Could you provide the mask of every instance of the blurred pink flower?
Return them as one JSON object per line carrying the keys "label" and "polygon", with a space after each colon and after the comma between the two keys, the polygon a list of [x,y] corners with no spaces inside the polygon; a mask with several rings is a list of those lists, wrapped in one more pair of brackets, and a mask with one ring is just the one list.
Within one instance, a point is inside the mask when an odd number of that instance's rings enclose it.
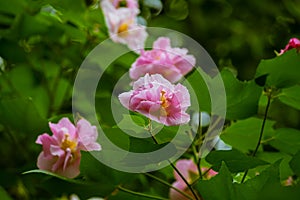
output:
{"label": "blurred pink flower", "polygon": [[[190,184],[195,180],[197,179],[199,175],[197,166],[194,162],[193,160],[183,159],[178,161],[177,160],[176,167],[187,181]],[[172,185],[172,186],[177,188],[183,191],[192,197],[193,196],[184,181],[178,174],[175,170],[174,172],[174,176],[176,180]],[[175,190],[171,188],[170,191],[170,199],[173,200],[188,200],[188,198],[187,198]],[[211,169],[204,175],[204,178],[209,179],[217,174],[217,172],[216,172]],[[202,167],[201,170],[202,173],[206,172],[209,169],[205,167]]]}
{"label": "blurred pink flower", "polygon": [[291,176],[290,176],[285,180],[283,181],[283,185],[286,186],[292,186],[294,183],[293,177]]}
{"label": "blurred pink flower", "polygon": [[140,78],[135,82],[133,84],[133,90],[123,93],[119,95],[119,99],[122,105],[128,109],[140,113],[157,122],[164,124],[168,126],[175,125],[184,124],[189,122],[190,118],[189,114],[186,113],[187,108],[190,106],[190,96],[188,91],[186,87],[180,84],[174,85],[164,78],[159,74],[151,75],[147,74],[145,76]]}
{"label": "blurred pink flower", "polygon": [[146,31],[146,27],[138,24],[136,17],[137,14],[136,9],[128,8],[127,7],[115,8],[113,4],[109,0],[105,0],[101,2],[101,7],[103,11],[110,38],[115,42],[127,45],[130,49],[138,53],[143,49],[144,49],[144,45],[148,35]]}
{"label": "blurred pink flower", "polygon": [[292,49],[296,48],[299,52],[300,48],[300,40],[296,38],[291,38],[289,41],[289,42],[285,47],[283,50],[282,48],[279,54],[280,55],[281,55],[291,49]]}
{"label": "blurred pink flower", "polygon": [[76,127],[70,122],[68,118],[62,118],[57,124],[49,123],[50,128],[53,134],[52,137],[46,133],[39,136],[36,141],[37,144],[41,144],[43,146],[43,150],[40,154],[38,158],[37,165],[39,169],[50,171],[69,178],[74,178],[80,173],[79,168],[81,156],[80,150],[86,151],[101,150],[101,147],[96,141],[98,134],[96,127],[91,125],[89,122],[84,119],[79,120]]}
{"label": "blurred pink flower", "polygon": [[[124,7],[128,8],[132,10],[137,14],[141,11],[139,11],[139,7],[138,0],[108,0],[109,2],[110,1],[116,9],[118,9]],[[102,1],[108,1],[106,0],[105,0]]]}
{"label": "blurred pink flower", "polygon": [[163,75],[167,79],[173,83],[178,81],[185,75],[192,70],[196,62],[195,57],[191,55],[187,55],[188,50],[184,48],[172,48],[170,43],[170,39],[166,37],[159,37],[153,44],[153,49],[148,51],[142,51],[140,56],[132,65],[130,71],[130,75],[131,79],[136,80],[140,77],[145,75],[146,73],[153,74],[159,73]]}

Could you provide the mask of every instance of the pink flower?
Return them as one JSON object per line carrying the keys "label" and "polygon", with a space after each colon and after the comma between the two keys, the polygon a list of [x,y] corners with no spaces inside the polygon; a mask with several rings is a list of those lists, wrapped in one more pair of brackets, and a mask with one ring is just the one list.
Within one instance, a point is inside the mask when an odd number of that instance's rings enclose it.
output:
{"label": "pink flower", "polygon": [[76,127],[70,122],[68,118],[62,118],[57,124],[49,123],[50,128],[53,134],[52,137],[46,133],[39,136],[36,141],[37,144],[41,144],[43,146],[43,150],[40,154],[38,158],[37,165],[39,169],[50,171],[69,178],[74,178],[80,173],[79,168],[81,156],[80,150],[86,151],[101,150],[101,147],[96,141],[98,134],[96,127],[91,125],[89,122],[84,119],[79,120]]}
{"label": "pink flower", "polygon": [[[197,179],[199,175],[197,165],[191,160],[185,159],[184,159],[177,161],[176,166],[176,167],[187,181],[190,184],[195,180]],[[174,176],[176,180],[172,185],[172,186],[177,188],[188,194],[188,195],[192,197],[193,196],[184,181],[175,170],[174,172]],[[188,200],[188,198],[187,198],[175,190],[171,188],[170,191],[170,199],[173,200]],[[217,172],[216,172],[211,169],[205,174],[204,178],[209,179],[217,174]],[[206,172],[209,168],[202,167],[201,170],[202,173]]]}
{"label": "pink flower", "polygon": [[136,80],[140,77],[145,75],[146,73],[153,74],[159,73],[163,75],[167,79],[173,83],[178,81],[185,75],[192,70],[196,62],[195,57],[191,55],[187,55],[188,50],[184,48],[172,48],[170,44],[170,39],[165,37],[159,37],[153,44],[153,49],[148,51],[142,51],[140,56],[132,65],[130,71],[130,75],[131,79]]}
{"label": "pink flower", "polygon": [[119,95],[119,99],[122,105],[128,109],[140,113],[157,122],[164,124],[168,126],[175,125],[184,124],[189,122],[190,118],[189,114],[186,113],[187,108],[190,106],[190,96],[188,90],[184,86],[180,84],[174,85],[164,78],[159,74],[150,75],[146,74],[145,76],[140,78],[135,82],[133,84],[133,90],[123,93]]}
{"label": "pink flower", "polygon": [[[113,5],[116,9],[124,7],[129,8],[138,14],[140,12],[139,9],[138,0],[109,0]],[[106,0],[102,0],[104,1]]]}
{"label": "pink flower", "polygon": [[[145,26],[139,25],[137,22],[136,16],[137,14],[136,9],[131,8],[123,7],[116,9],[112,3],[107,0],[101,1],[101,5],[104,15],[110,37],[114,42],[124,44],[128,46],[131,49],[138,53],[144,48],[145,41],[148,36]],[[127,2],[132,2],[131,0]]]}
{"label": "pink flower", "polygon": [[291,49],[292,49],[296,48],[299,52],[300,48],[300,40],[296,38],[291,38],[289,41],[289,42],[283,50],[282,48],[279,54],[280,55],[281,55]]}

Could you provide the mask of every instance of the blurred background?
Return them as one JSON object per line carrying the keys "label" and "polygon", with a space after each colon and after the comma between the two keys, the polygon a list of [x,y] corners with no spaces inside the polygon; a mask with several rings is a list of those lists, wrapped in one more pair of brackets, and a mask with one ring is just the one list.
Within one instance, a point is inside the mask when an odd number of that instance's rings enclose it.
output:
{"label": "blurred background", "polygon": [[[36,189],[37,180],[27,176],[21,175],[24,171],[36,168],[36,159],[42,148],[34,142],[38,135],[45,132],[50,132],[48,128],[48,121],[57,121],[63,116],[71,116],[72,109],[71,104],[72,86],[77,71],[85,57],[95,46],[108,37],[104,21],[98,0],[0,0],[0,169],[0,197],[6,193],[14,199],[36,199],[53,197],[57,194],[45,193],[43,189]],[[278,52],[285,47],[291,37],[300,37],[300,0],[254,0],[250,1],[230,0],[140,0],[140,22],[152,27],[164,27],[184,33],[196,40],[206,49],[220,69],[228,67],[235,71],[239,80],[248,80],[253,78],[260,59],[272,58],[276,56],[274,50]],[[138,55],[132,54],[116,62],[112,68],[106,72],[104,88],[108,91],[112,91],[114,82],[129,69],[131,64]],[[277,119],[287,116],[281,122],[292,127],[299,127],[299,112],[284,105],[278,103],[273,105],[272,116]],[[106,99],[104,95],[99,95],[97,101],[100,105],[110,105],[110,99]],[[104,107],[99,115],[100,122],[107,112],[111,112]],[[106,120],[108,126],[113,125],[112,119]]]}

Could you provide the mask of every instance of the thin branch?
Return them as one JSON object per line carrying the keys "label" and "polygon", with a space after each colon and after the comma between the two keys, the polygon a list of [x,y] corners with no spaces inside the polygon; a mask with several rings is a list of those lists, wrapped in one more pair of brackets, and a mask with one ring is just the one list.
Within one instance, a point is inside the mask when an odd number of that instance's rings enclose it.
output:
{"label": "thin branch", "polygon": [[[192,193],[196,200],[200,200],[199,199],[197,195],[191,186],[185,178],[172,162],[169,159],[168,161],[171,166],[177,173],[182,179],[185,183],[189,189]],[[156,145],[157,143],[158,145],[158,142],[155,137],[152,133],[152,128],[151,121],[149,118],[149,126],[148,130],[152,138]]]}
{"label": "thin branch", "polygon": [[165,185],[173,189],[184,196],[191,200],[193,200],[193,198],[181,190],[180,190],[169,183],[149,173],[146,173],[144,174],[152,178]]}
{"label": "thin branch", "polygon": [[[259,138],[256,146],[255,149],[252,154],[252,157],[256,157],[255,156],[258,150],[261,143],[262,138],[264,130],[265,125],[267,118],[268,113],[271,101],[271,94],[269,94],[267,95],[268,99],[264,115],[264,117],[260,132]],[[246,170],[242,178],[241,183],[243,183],[244,182],[246,177],[248,173],[248,170]]]}
{"label": "thin branch", "polygon": [[118,189],[122,191],[133,195],[147,198],[151,199],[162,200],[168,200],[168,199],[161,197],[151,195],[138,192],[133,191],[128,189],[121,186],[118,186]]}

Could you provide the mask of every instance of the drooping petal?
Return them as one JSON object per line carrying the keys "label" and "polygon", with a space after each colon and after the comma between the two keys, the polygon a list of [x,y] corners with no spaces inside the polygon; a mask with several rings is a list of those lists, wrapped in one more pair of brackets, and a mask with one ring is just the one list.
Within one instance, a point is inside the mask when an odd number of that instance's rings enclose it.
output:
{"label": "drooping petal", "polygon": [[96,142],[98,135],[97,129],[95,126],[91,126],[91,125],[88,121],[84,119],[80,119],[77,123],[76,128],[77,126],[77,131],[79,136],[80,144],[82,148],[82,150],[89,151],[97,150],[97,151],[101,150],[101,145]]}
{"label": "drooping petal", "polygon": [[46,157],[47,156],[51,154],[50,151],[50,146],[53,145],[58,145],[58,141],[54,138],[45,133],[39,136],[38,137],[36,141],[37,144],[39,144],[43,145],[43,151]]}

